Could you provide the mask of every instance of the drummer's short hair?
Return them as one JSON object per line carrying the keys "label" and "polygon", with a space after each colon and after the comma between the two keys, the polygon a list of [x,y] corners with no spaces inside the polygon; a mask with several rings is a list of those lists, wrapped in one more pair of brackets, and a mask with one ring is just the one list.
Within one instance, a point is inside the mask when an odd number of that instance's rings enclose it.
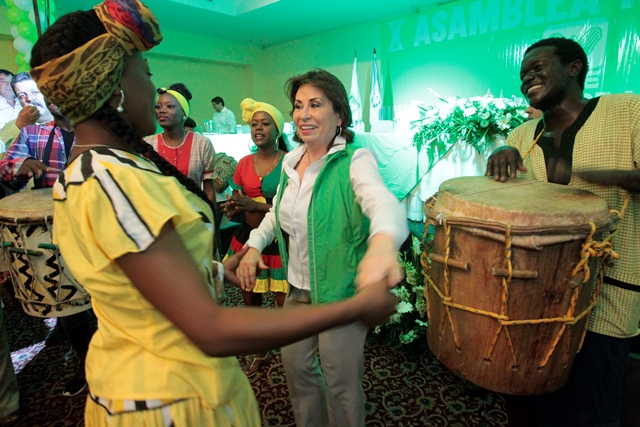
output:
{"label": "drummer's short hair", "polygon": [[534,49],[549,46],[555,47],[555,55],[558,56],[563,64],[568,64],[576,60],[580,60],[583,66],[577,77],[581,89],[584,89],[585,80],[588,69],[588,61],[586,53],[580,44],[574,40],[562,37],[550,37],[552,38],[543,39],[533,44],[525,51],[525,55]]}
{"label": "drummer's short hair", "polygon": [[29,81],[33,80],[33,79],[28,72],[21,72],[15,75],[14,75],[11,81],[11,85],[14,90],[14,92],[16,92],[15,88],[15,84],[24,81]]}

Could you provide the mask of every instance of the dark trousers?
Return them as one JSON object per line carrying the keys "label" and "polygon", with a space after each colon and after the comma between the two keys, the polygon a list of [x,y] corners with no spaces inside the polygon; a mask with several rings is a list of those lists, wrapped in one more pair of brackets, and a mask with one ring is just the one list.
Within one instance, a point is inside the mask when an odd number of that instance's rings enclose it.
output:
{"label": "dark trousers", "polygon": [[623,396],[624,374],[633,338],[616,338],[592,332],[587,332],[581,351],[577,354],[567,383],[557,391],[537,396],[505,396],[510,427],[619,427]]}
{"label": "dark trousers", "polygon": [[81,367],[84,371],[84,364],[86,357],[89,343],[96,329],[93,320],[94,315],[92,309],[86,310],[69,316],[59,317],[57,319],[66,334],[71,342],[72,346],[79,358],[81,363]]}

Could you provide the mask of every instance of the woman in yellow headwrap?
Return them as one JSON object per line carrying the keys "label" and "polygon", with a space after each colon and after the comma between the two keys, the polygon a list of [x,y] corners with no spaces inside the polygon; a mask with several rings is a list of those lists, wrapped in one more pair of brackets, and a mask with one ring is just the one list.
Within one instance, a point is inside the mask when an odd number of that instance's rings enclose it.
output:
{"label": "woman in yellow headwrap", "polygon": [[[99,328],[92,339],[85,364],[90,392],[84,417],[86,426],[260,426],[259,412],[253,392],[234,355],[267,350],[341,324],[361,320],[370,326],[385,321],[394,310],[394,301],[385,282],[372,285],[353,298],[342,303],[298,311],[225,308],[215,304],[213,279],[223,267],[213,263],[213,213],[208,199],[200,187],[177,170],[140,137],[155,132],[154,89],[148,64],[141,53],[161,42],[158,24],[150,10],[136,0],[106,0],[90,11],[71,13],[60,18],[38,40],[32,51],[31,72],[42,92],[75,125],[76,141],[68,164],[54,185],[54,239],[74,276],[90,293]],[[234,281],[235,257],[227,261],[226,279]]]}
{"label": "woman in yellow headwrap", "polygon": [[[269,103],[257,102],[250,98],[245,98],[241,104],[243,120],[250,125],[252,138],[257,148],[255,153],[244,157],[239,161],[230,185],[234,191],[227,203],[223,205],[223,210],[229,218],[243,214],[243,221],[234,233],[228,252],[228,256],[241,251],[252,230],[257,227],[271,207],[279,180],[284,155],[288,150],[283,132],[284,118],[281,112]],[[283,270],[277,242],[274,242],[262,251],[263,262],[269,269],[260,271],[253,289],[242,289],[245,306],[262,306],[263,294],[270,291],[274,293],[278,308],[282,308],[289,287]],[[249,378],[256,374],[268,356],[268,352],[250,356],[247,365],[242,369]]]}
{"label": "woman in yellow headwrap", "polygon": [[163,129],[161,133],[146,137],[145,141],[152,145],[157,152],[185,175],[201,186],[211,201],[215,201],[215,194],[213,186],[214,150],[212,145],[208,138],[202,135],[186,129],[185,124],[190,112],[190,102],[192,95],[185,85],[181,83],[176,83],[167,88],[159,88],[157,91],[159,95],[155,105],[156,116],[159,124]]}

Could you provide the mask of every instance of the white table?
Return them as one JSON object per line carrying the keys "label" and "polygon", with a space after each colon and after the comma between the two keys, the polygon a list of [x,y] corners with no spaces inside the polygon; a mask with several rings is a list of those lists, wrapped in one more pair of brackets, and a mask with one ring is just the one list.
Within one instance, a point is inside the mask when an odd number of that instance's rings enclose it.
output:
{"label": "white table", "polygon": [[225,153],[238,161],[245,156],[251,153],[251,148],[255,147],[250,134],[224,134],[204,133],[204,135],[211,141],[216,153]]}
{"label": "white table", "polygon": [[[448,179],[463,176],[483,175],[486,165],[486,160],[494,147],[481,153],[467,144],[456,143],[446,155],[436,163],[431,170],[426,171],[424,165],[428,163],[423,149],[419,156],[416,149],[412,144],[413,133],[361,133],[356,135],[355,143],[359,146],[371,149],[377,159],[382,177],[390,190],[399,200],[403,200],[407,208],[408,218],[414,221],[424,221],[423,207],[426,200],[437,191],[441,183]],[[205,133],[212,143],[216,153],[223,152],[238,160],[251,153],[251,149],[255,147],[250,134],[221,134]],[[291,143],[296,144],[290,139]]]}

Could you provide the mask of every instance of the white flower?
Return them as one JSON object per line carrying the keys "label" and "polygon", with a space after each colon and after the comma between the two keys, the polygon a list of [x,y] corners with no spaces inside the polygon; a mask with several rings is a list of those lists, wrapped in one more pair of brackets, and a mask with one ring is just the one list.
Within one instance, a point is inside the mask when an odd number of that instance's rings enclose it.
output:
{"label": "white flower", "polygon": [[491,114],[490,112],[486,111],[481,113],[480,112],[479,116],[481,119],[485,121],[490,118]]}
{"label": "white flower", "polygon": [[477,110],[475,107],[471,106],[471,107],[464,109],[463,114],[465,117],[469,117],[475,114]]}
{"label": "white flower", "polygon": [[400,314],[409,313],[413,311],[413,306],[411,303],[405,301],[399,302],[396,307],[396,311]]}
{"label": "white flower", "polygon": [[408,290],[404,287],[400,286],[395,288],[391,289],[391,293],[402,301],[406,301],[409,300],[410,295]]}
{"label": "white flower", "polygon": [[453,105],[449,103],[443,105],[440,109],[438,113],[438,117],[442,120],[446,120],[449,116],[453,110],[455,104]]}
{"label": "white flower", "polygon": [[504,98],[496,98],[494,102],[495,107],[499,109],[505,109],[506,107],[505,103],[503,99]]}
{"label": "white flower", "polygon": [[510,122],[512,118],[512,116],[509,112],[498,119],[497,122],[498,127],[502,130],[505,130],[510,128]]}

